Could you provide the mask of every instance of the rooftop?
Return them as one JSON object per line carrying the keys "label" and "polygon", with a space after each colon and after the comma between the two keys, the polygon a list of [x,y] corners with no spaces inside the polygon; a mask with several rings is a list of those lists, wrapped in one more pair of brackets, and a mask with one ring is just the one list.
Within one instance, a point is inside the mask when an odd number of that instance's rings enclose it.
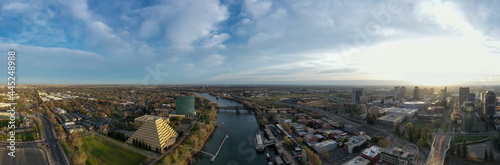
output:
{"label": "rooftop", "polygon": [[358,156],[354,158],[343,164],[344,165],[366,165],[370,163],[370,161],[360,156]]}
{"label": "rooftop", "polygon": [[337,143],[336,141],[332,140],[328,140],[321,142],[312,144],[314,145],[319,148],[320,148],[330,145],[336,145]]}
{"label": "rooftop", "polygon": [[392,107],[388,108],[384,108],[380,110],[381,112],[390,113],[394,113],[407,115],[411,115],[416,114],[414,113],[418,111],[418,109],[414,108],[403,108]]}
{"label": "rooftop", "polygon": [[377,120],[388,121],[392,122],[396,122],[400,120],[404,120],[402,119],[406,116],[405,115],[399,114],[389,114],[382,116],[378,118],[377,119]]}
{"label": "rooftop", "polygon": [[366,149],[362,152],[363,154],[373,158],[374,157],[379,154],[384,150],[384,148],[377,146],[376,147],[375,145],[371,147]]}

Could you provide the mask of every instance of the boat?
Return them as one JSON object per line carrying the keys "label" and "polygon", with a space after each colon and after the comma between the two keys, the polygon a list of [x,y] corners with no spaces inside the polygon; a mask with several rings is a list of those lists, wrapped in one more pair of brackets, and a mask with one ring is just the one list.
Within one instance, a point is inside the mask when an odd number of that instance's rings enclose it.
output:
{"label": "boat", "polygon": [[256,150],[259,154],[260,153],[264,152],[265,147],[263,139],[262,132],[258,131],[257,130],[255,137],[255,144]]}

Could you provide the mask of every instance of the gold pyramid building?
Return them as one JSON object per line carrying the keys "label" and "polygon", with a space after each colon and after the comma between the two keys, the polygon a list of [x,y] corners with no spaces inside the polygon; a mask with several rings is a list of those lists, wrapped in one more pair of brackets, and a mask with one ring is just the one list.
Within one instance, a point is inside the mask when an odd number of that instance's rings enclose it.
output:
{"label": "gold pyramid building", "polygon": [[126,143],[133,144],[134,140],[140,141],[144,141],[145,144],[151,146],[151,150],[156,151],[157,147],[159,152],[163,152],[164,148],[171,145],[175,143],[175,140],[178,135],[178,133],[168,125],[168,119],[162,118],[152,118],[149,120],[145,121],[139,129],[128,139]]}

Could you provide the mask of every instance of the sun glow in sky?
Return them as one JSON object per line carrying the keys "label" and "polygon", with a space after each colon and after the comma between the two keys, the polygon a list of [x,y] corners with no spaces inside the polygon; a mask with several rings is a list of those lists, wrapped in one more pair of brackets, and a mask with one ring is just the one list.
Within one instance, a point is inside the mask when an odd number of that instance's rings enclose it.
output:
{"label": "sun glow in sky", "polygon": [[[457,1],[435,0],[409,1],[389,0],[380,1],[364,0],[349,1],[251,0],[236,1],[226,0],[189,0],[179,1],[165,0],[151,1],[127,0],[122,2],[86,0],[62,1],[58,3],[8,0],[0,2],[0,50],[16,49],[21,67],[17,70],[20,83],[135,84],[317,84],[325,85],[336,84],[350,84],[360,80],[368,85],[373,81],[403,82],[425,85],[449,85],[467,82],[479,84],[500,84],[500,6],[499,1]],[[0,58],[0,63],[6,63],[6,59]],[[5,66],[0,71],[7,72]]]}

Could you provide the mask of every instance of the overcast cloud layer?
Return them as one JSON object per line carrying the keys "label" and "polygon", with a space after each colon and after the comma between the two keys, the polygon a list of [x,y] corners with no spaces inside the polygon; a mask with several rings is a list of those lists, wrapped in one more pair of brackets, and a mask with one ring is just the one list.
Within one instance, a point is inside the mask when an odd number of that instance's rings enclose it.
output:
{"label": "overcast cloud layer", "polygon": [[[487,84],[500,82],[500,10],[498,1],[443,1],[439,0],[417,1],[375,1],[369,0],[341,1],[320,0],[314,1],[292,0],[252,0],[238,1],[234,0],[130,1],[122,2],[114,1],[54,0],[33,2],[32,1],[0,1],[0,49],[6,51],[12,49],[18,52],[17,71],[20,83],[134,84],[324,84],[347,83],[364,80],[373,81],[397,80],[424,83],[435,81],[476,81]],[[6,63],[6,58],[1,58],[0,62]],[[7,72],[5,66],[0,71]]]}

